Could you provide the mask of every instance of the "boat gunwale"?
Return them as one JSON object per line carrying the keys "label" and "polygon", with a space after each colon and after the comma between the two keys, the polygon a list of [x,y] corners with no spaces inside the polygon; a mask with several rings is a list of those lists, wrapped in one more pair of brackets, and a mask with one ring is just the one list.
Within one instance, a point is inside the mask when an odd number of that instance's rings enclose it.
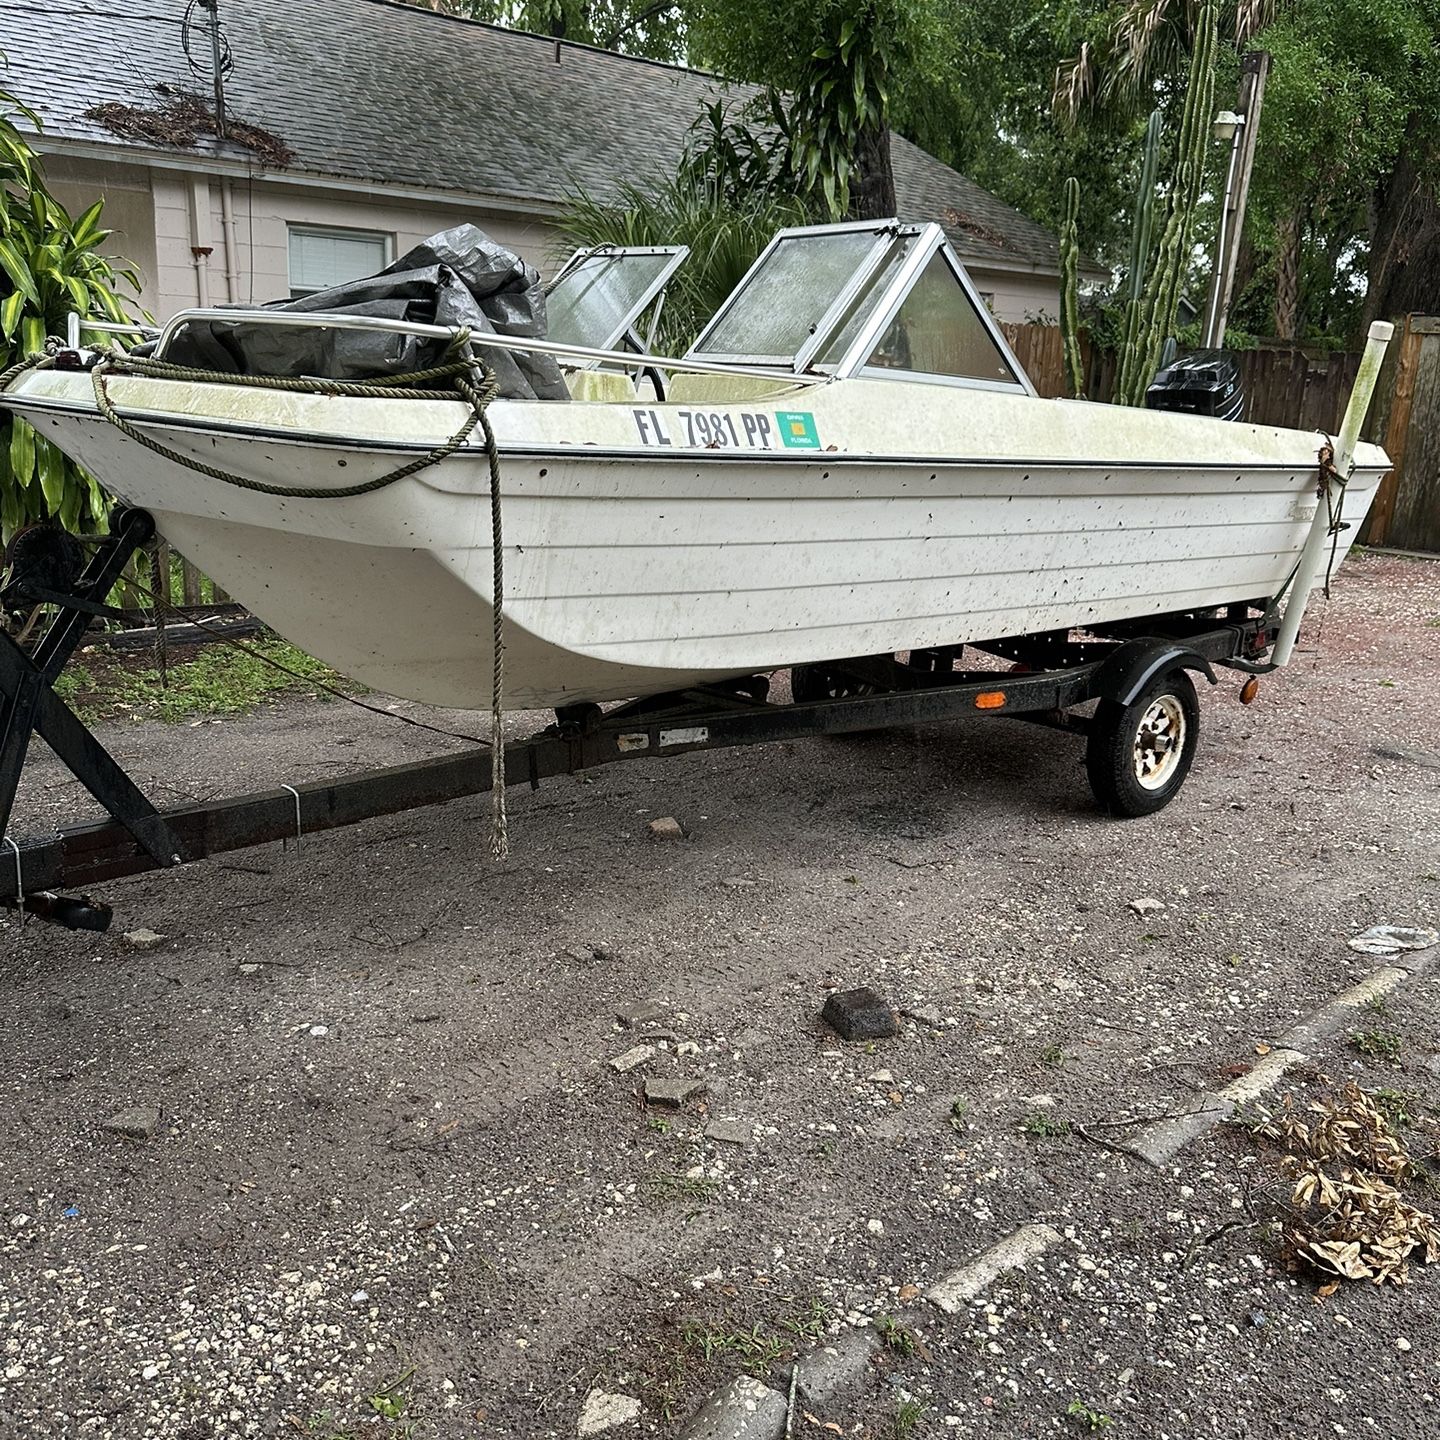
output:
{"label": "boat gunwale", "polygon": [[[561,460],[592,459],[671,465],[682,457],[732,466],[761,463],[888,466],[916,468],[1062,470],[1076,471],[1161,470],[1186,473],[1240,470],[1253,473],[1294,472],[1311,468],[1303,463],[1254,460],[1183,460],[1170,458],[1094,460],[1071,458],[949,456],[855,451],[728,449],[676,446],[661,454],[653,447],[604,447],[585,442],[544,444],[531,441],[509,443],[497,436],[497,447],[502,456],[519,459]],[[130,420],[158,429],[252,437],[270,443],[340,448],[381,456],[425,454],[435,449],[432,441],[357,440],[351,434],[287,430],[139,408],[129,411]],[[103,420],[95,406],[47,397],[33,397],[14,390],[0,394],[0,408]],[[1392,468],[1388,460],[1383,464],[1357,464],[1351,478],[1370,473],[1382,475]],[[483,445],[473,441],[450,458],[483,452]],[[1321,431],[1285,431],[1291,434],[1315,436],[1318,450],[1328,437]]]}

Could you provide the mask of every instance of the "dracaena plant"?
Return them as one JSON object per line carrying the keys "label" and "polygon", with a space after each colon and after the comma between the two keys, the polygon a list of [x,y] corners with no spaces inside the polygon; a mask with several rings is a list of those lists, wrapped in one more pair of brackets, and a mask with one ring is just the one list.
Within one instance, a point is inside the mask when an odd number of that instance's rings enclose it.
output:
{"label": "dracaena plant", "polygon": [[[70,312],[125,323],[130,317],[116,291],[123,285],[139,292],[139,279],[132,267],[108,259],[101,251],[110,232],[100,226],[100,200],[74,218],[46,188],[39,159],[16,119],[39,130],[38,116],[8,93],[0,90],[0,371],[42,350],[49,335],[63,335]],[[103,531],[110,502],[96,481],[24,421],[0,408],[0,530],[6,540],[22,527],[52,518],[72,532]]]}

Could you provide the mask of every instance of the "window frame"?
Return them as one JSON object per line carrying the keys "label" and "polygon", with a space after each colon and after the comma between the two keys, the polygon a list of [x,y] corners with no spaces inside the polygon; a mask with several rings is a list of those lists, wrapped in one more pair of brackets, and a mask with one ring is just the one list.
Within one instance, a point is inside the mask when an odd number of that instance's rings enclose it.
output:
{"label": "window frame", "polygon": [[[376,241],[380,243],[383,258],[379,270],[387,267],[395,260],[396,236],[394,232],[358,226],[354,227],[286,220],[287,244],[287,286],[290,299],[296,299],[319,293],[351,281],[336,281],[329,285],[299,287],[294,282],[293,237],[298,234],[337,239]],[[362,279],[366,276],[356,276],[351,279]]]}

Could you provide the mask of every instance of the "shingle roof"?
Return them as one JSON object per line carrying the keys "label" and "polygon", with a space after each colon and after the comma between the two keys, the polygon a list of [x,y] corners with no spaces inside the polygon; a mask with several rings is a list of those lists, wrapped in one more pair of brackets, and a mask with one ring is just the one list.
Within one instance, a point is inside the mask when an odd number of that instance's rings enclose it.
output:
{"label": "shingle roof", "polygon": [[[542,203],[558,203],[578,187],[603,195],[620,180],[670,173],[701,103],[724,88],[714,76],[453,18],[390,0],[240,0],[221,9],[235,67],[225,82],[229,113],[273,132],[295,152],[290,171]],[[123,140],[84,113],[102,102],[155,107],[157,85],[203,91],[209,82],[189,69],[181,43],[185,0],[92,0],[63,9],[65,0],[0,0],[0,47],[10,60],[0,84],[36,109],[51,138],[154,149],[143,141]],[[896,137],[893,153],[902,219],[942,221],[964,260],[992,265],[1058,271],[1056,237],[907,141]],[[191,154],[244,158],[245,151],[203,137]],[[208,63],[205,13],[199,10],[191,47]]]}

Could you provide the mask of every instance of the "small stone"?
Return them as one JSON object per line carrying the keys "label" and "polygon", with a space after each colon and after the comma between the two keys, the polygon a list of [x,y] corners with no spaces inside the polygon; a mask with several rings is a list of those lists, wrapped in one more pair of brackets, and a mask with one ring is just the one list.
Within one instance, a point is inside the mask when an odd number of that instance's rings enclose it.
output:
{"label": "small stone", "polygon": [[1411,1343],[1404,1337],[1397,1337],[1395,1341],[1395,1348],[1402,1353],[1411,1351]]}
{"label": "small stone", "polygon": [[360,1304],[366,1303],[370,1298],[369,1293],[363,1289],[359,1289],[352,1293],[351,1299],[353,1303]]}
{"label": "small stone", "polygon": [[133,948],[144,950],[152,949],[163,943],[169,937],[144,927],[123,934],[123,940]]}
{"label": "small stone", "polygon": [[578,1435],[583,1436],[597,1434],[638,1420],[641,1412],[641,1403],[637,1398],[622,1394],[611,1394],[598,1389],[592,1389],[584,1400],[578,1422]]}
{"label": "small stone", "polygon": [[627,1073],[648,1061],[656,1054],[655,1047],[649,1044],[636,1046],[609,1061],[610,1067],[618,1073]]}
{"label": "small stone", "polygon": [[158,1129],[161,1117],[159,1107],[140,1106],[124,1109],[101,1122],[101,1128],[108,1132],[136,1140],[151,1139]]}
{"label": "small stone", "polygon": [[700,1054],[700,1045],[694,1041],[688,1040],[679,1042],[676,1046],[676,1054],[681,1057],[690,1056],[695,1056]]}
{"label": "small stone", "polygon": [[15,1229],[21,1229],[30,1223],[30,1217],[26,1214],[21,1213],[14,1215],[11,1219],[11,1226]]}
{"label": "small stone", "polygon": [[308,1033],[311,1037],[322,1038],[328,1035],[329,1031],[327,1026],[323,1024],[314,1024],[309,1027]]}
{"label": "small stone", "polygon": [[262,969],[262,965],[252,962],[243,962],[237,965],[237,974],[247,977],[254,976],[260,973]]}
{"label": "small stone", "polygon": [[867,1229],[870,1234],[877,1236],[883,1236],[885,1232],[885,1228],[883,1222],[877,1218],[872,1218],[867,1223]]}
{"label": "small stone", "polygon": [[860,987],[848,991],[834,992],[827,997],[820,1017],[846,1040],[864,1040],[893,1037],[898,1033],[897,1012],[870,987]]}
{"label": "small stone", "polygon": [[945,1023],[943,1014],[938,1006],[934,1004],[903,1009],[902,1013],[907,1017],[932,1028],[943,1028]]}
{"label": "small stone", "polygon": [[882,1069],[874,1072],[867,1077],[869,1083],[887,1086],[894,1086],[894,1077],[891,1071],[887,1069]]}
{"label": "small stone", "polygon": [[1164,909],[1163,903],[1153,898],[1144,897],[1128,902],[1128,906],[1133,912],[1142,917],[1146,916]]}
{"label": "small stone", "polygon": [[693,1077],[665,1079],[651,1077],[646,1079],[644,1086],[644,1095],[646,1102],[675,1108],[679,1108],[695,1096],[704,1093],[706,1086],[703,1080]]}
{"label": "small stone", "polygon": [[148,1364],[142,1370],[142,1379],[148,1381],[156,1379],[160,1375],[160,1370],[158,1366],[153,1364]]}
{"label": "small stone", "polygon": [[656,1023],[666,1018],[668,1013],[667,1009],[654,999],[640,999],[617,1006],[615,1013],[617,1021],[626,1028],[635,1028]]}
{"label": "small stone", "polygon": [[753,1127],[749,1123],[731,1119],[716,1119],[706,1125],[704,1132],[706,1138],[722,1143],[742,1145],[751,1143],[754,1137]]}
{"label": "small stone", "polygon": [[673,817],[662,817],[650,821],[647,828],[653,838],[661,840],[682,840],[686,838],[684,830],[679,821]]}
{"label": "small stone", "polygon": [[744,889],[753,888],[758,884],[755,880],[739,876],[727,876],[722,879],[722,885],[727,888],[736,889]]}

